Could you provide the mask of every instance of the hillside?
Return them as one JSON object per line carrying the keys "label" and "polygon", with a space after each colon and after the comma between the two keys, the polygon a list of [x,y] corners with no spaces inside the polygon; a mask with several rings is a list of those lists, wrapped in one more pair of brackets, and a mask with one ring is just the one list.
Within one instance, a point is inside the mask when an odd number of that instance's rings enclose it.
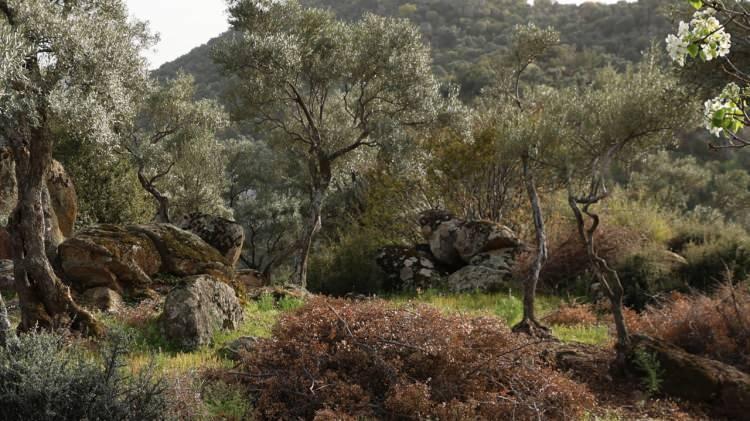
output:
{"label": "hillside", "polygon": [[[661,41],[671,29],[669,21],[663,17],[667,1],[643,0],[636,3],[621,2],[613,5],[588,3],[580,6],[553,4],[549,1],[537,1],[535,6],[528,5],[525,0],[470,0],[459,2],[447,0],[355,0],[344,2],[333,0],[305,0],[307,5],[329,8],[342,18],[355,19],[367,11],[382,15],[407,17],[420,27],[426,42],[432,46],[435,72],[442,80],[460,83],[465,97],[472,98],[492,79],[496,61],[506,50],[515,25],[532,21],[542,27],[551,26],[560,31],[563,44],[548,56],[545,65],[547,73],[537,77],[574,81],[582,77],[579,70],[595,68],[610,64],[620,67],[627,62],[636,61],[654,40]],[[182,57],[159,68],[153,74],[160,79],[172,78],[180,68],[196,77],[198,95],[202,97],[216,96],[221,92],[222,76],[210,56],[211,50],[220,37],[211,40]]]}

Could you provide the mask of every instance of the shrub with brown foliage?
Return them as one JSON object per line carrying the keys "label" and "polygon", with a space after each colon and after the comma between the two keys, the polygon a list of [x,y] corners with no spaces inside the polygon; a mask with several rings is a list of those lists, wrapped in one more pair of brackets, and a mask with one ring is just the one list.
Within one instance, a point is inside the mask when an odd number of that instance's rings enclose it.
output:
{"label": "shrub with brown foliage", "polygon": [[631,327],[633,331],[657,337],[670,342],[692,353],[712,358],[735,366],[750,373],[750,291],[746,284],[738,285],[725,284],[712,295],[687,295],[675,293],[668,301],[659,306],[651,306],[633,322]]}
{"label": "shrub with brown foliage", "polygon": [[398,307],[380,300],[361,302],[316,298],[296,311],[283,317],[275,328],[273,338],[261,342],[254,353],[247,355],[236,375],[252,392],[257,419],[350,419],[361,418],[394,419],[566,419],[576,417],[592,405],[593,397],[585,387],[544,366],[535,359],[540,344],[520,335],[513,335],[501,320],[488,317],[471,318],[457,315],[447,316],[428,306]]}
{"label": "shrub with brown foliage", "polygon": [[[545,264],[540,275],[540,281],[543,286],[556,289],[569,289],[574,286],[577,279],[588,275],[591,264],[585,248],[577,232],[574,227],[568,227],[566,233],[553,236],[549,246],[549,258]],[[602,225],[597,232],[595,239],[598,253],[610,263],[614,263],[642,245],[643,241],[641,234],[623,227],[609,225]],[[534,257],[533,253],[525,253],[520,256],[514,272],[519,279],[528,276]]]}
{"label": "shrub with brown foliage", "polygon": [[543,321],[551,325],[570,326],[579,325],[589,325],[597,323],[597,317],[592,310],[591,305],[583,304],[574,304],[564,305],[556,310],[543,317]]}

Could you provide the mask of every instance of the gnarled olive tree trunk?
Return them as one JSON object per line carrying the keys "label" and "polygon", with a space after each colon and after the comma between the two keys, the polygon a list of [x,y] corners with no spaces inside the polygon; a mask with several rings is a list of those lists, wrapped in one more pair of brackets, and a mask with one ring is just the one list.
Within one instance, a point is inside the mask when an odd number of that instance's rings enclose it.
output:
{"label": "gnarled olive tree trunk", "polygon": [[549,336],[551,331],[537,320],[535,312],[535,299],[537,287],[542,268],[548,257],[547,238],[541,203],[537,189],[535,176],[530,166],[530,158],[527,153],[522,156],[523,175],[526,188],[533,215],[537,252],[533,263],[531,272],[524,282],[523,311],[523,320],[513,327],[514,332],[526,333],[532,336]]}
{"label": "gnarled olive tree trunk", "polygon": [[70,327],[85,334],[98,335],[102,333],[102,327],[91,314],[75,303],[67,286],[62,283],[55,273],[46,253],[46,232],[51,228],[45,216],[46,207],[45,198],[47,193],[45,182],[52,160],[52,144],[51,135],[44,128],[32,128],[27,126],[25,133],[10,136],[9,141],[14,160],[18,190],[18,202],[11,216],[8,226],[13,254],[15,285],[19,298],[22,315],[20,330],[27,331],[38,328],[49,329],[61,327]]}
{"label": "gnarled olive tree trunk", "polygon": [[312,182],[310,196],[309,214],[307,217],[298,246],[298,253],[295,264],[295,270],[292,281],[294,285],[306,288],[309,259],[315,235],[319,232],[322,226],[322,212],[324,203],[332,178],[331,166],[332,162],[325,154],[321,152],[318,157],[310,161],[310,169],[312,177]]}

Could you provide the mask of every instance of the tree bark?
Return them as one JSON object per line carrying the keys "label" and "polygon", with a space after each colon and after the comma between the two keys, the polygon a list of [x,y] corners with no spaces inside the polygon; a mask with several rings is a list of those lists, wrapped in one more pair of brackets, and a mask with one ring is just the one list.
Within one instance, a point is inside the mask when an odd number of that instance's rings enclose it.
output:
{"label": "tree bark", "polygon": [[144,169],[143,165],[139,165],[138,176],[139,181],[142,186],[155,200],[157,204],[157,212],[154,218],[155,221],[161,223],[171,223],[170,212],[169,214],[170,203],[169,198],[159,191],[154,184],[154,180],[167,174],[170,170],[149,180],[144,173]]}
{"label": "tree bark", "polygon": [[295,264],[295,270],[292,282],[293,284],[303,288],[307,287],[307,277],[309,258],[315,236],[322,227],[322,212],[323,206],[332,178],[332,170],[331,172],[332,160],[321,151],[318,151],[315,157],[309,161],[309,168],[312,180],[308,221],[303,230],[298,246],[298,255]]}
{"label": "tree bark", "polygon": [[548,256],[547,240],[546,231],[541,204],[536,185],[536,181],[533,171],[530,167],[530,159],[528,154],[523,154],[522,159],[524,180],[530,205],[532,209],[535,231],[537,251],[532,268],[531,272],[524,282],[523,313],[523,320],[513,327],[513,332],[520,332],[528,334],[532,336],[549,336],[550,332],[549,328],[541,324],[536,318],[534,305],[537,286],[542,268],[546,261]]}
{"label": "tree bark", "polygon": [[29,128],[22,134],[17,134],[9,139],[14,158],[18,188],[18,201],[9,223],[9,230],[13,252],[15,287],[19,297],[22,318],[19,330],[26,331],[37,329],[71,328],[88,335],[99,335],[104,332],[102,325],[87,311],[77,305],[74,301],[67,286],[62,283],[55,273],[46,254],[45,239],[48,227],[45,215],[45,182],[52,160],[52,146],[51,135],[43,128]]}
{"label": "tree bark", "polygon": [[[609,266],[608,262],[597,253],[594,237],[600,223],[599,216],[588,209],[590,205],[601,200],[592,196],[584,206],[583,210],[579,206],[579,200],[574,197],[569,185],[569,205],[573,212],[575,217],[580,238],[583,242],[595,275],[604,288],[606,294],[609,298],[617,335],[617,343],[618,359],[622,361],[631,343],[630,336],[624,316],[623,309],[624,290],[619,275],[616,270]],[[584,212],[591,220],[591,226],[587,228],[584,219]]]}
{"label": "tree bark", "polygon": [[294,277],[292,281],[293,284],[301,287],[306,288],[307,284],[307,277],[309,258],[315,236],[321,228],[322,224],[321,218],[324,195],[324,191],[313,191],[310,206],[308,221],[302,233],[298,248],[298,255],[296,259]]}

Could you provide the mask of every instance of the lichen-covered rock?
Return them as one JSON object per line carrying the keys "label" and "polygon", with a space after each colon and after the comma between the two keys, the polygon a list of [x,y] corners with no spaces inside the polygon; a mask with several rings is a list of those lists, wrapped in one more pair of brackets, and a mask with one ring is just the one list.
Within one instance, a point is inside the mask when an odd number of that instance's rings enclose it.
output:
{"label": "lichen-covered rock", "polygon": [[510,275],[513,266],[515,262],[515,258],[517,254],[517,249],[513,248],[506,248],[497,250],[480,253],[471,258],[470,265],[476,266],[480,266],[500,271],[505,271]]}
{"label": "lichen-covered rock", "polygon": [[509,272],[492,269],[487,267],[480,266],[468,265],[448,276],[447,285],[452,292],[471,292],[475,291],[492,292],[497,292],[505,290],[509,287],[508,281],[510,276]]}
{"label": "lichen-covered rock", "polygon": [[236,362],[240,361],[243,355],[251,353],[255,350],[260,340],[255,337],[244,336],[246,337],[241,337],[233,341],[221,348],[218,352],[220,356]]}
{"label": "lichen-covered rock", "polygon": [[221,329],[232,330],[238,327],[244,316],[242,307],[234,291],[231,287],[208,276],[201,275],[185,279],[182,284],[171,291],[166,298],[163,313],[160,317],[161,329],[168,340],[183,350],[194,350],[201,346],[210,344],[215,333]]}
{"label": "lichen-covered rock", "polygon": [[386,289],[391,290],[411,291],[419,289],[427,289],[440,287],[444,282],[446,272],[435,263],[435,259],[430,252],[428,246],[419,246],[411,248],[400,246],[389,246],[381,249],[376,258],[376,262],[386,275],[387,279]]}
{"label": "lichen-covered rock", "polygon": [[242,250],[245,236],[243,227],[239,224],[224,218],[200,213],[194,213],[183,216],[177,224],[180,228],[194,233],[219,251],[232,265],[236,265],[240,257]]}
{"label": "lichen-covered rock", "polygon": [[76,289],[82,291],[97,287],[106,287],[124,295],[137,297],[144,295],[144,291],[151,288],[155,274],[169,274],[180,278],[194,275],[207,274],[223,282],[231,283],[234,275],[233,268],[216,249],[206,243],[196,235],[167,224],[131,226],[101,225],[90,227],[78,233],[61,244],[58,250],[60,264],[65,278]]}
{"label": "lichen-covered rock", "polygon": [[105,287],[124,295],[149,287],[152,282],[151,277],[162,269],[162,258],[153,241],[146,234],[132,228],[106,224],[88,228],[78,233],[72,238],[62,243],[58,249],[60,264],[66,278],[77,290],[85,290],[98,287]]}
{"label": "lichen-covered rock", "polygon": [[58,227],[63,237],[68,238],[73,234],[74,227],[78,212],[78,202],[75,187],[72,179],[58,161],[53,161],[49,170],[46,182]]}
{"label": "lichen-covered rock", "polygon": [[420,223],[423,236],[428,241],[431,252],[438,262],[456,270],[470,263],[474,257],[481,253],[492,252],[505,249],[516,250],[521,247],[521,243],[513,231],[502,225],[487,221],[466,221],[455,217],[449,212],[433,210],[421,214]]}
{"label": "lichen-covered rock", "polygon": [[121,295],[115,291],[105,287],[99,287],[86,290],[81,297],[81,303],[87,307],[99,310],[106,313],[115,313],[122,309],[124,304]]}
{"label": "lichen-covered rock", "polygon": [[152,240],[161,256],[163,266],[160,271],[183,277],[200,274],[207,274],[223,282],[230,283],[234,276],[233,266],[213,247],[208,244],[195,234],[181,229],[173,225],[167,224],[153,224],[149,225],[141,225],[129,227],[130,230],[144,234]]}

